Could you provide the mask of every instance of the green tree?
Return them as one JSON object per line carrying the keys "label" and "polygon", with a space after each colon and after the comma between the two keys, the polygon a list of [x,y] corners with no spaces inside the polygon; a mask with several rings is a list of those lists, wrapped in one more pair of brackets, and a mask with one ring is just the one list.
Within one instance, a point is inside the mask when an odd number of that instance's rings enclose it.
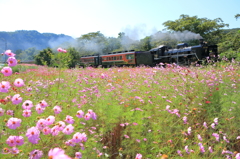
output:
{"label": "green tree", "polygon": [[236,20],[240,17],[240,14],[236,14],[235,16]]}
{"label": "green tree", "polygon": [[221,39],[221,32],[222,34],[221,28],[228,27],[229,25],[222,22],[224,21],[220,18],[217,18],[213,20],[212,20],[205,18],[199,18],[196,16],[194,16],[190,17],[189,15],[185,15],[183,14],[179,16],[181,17],[180,18],[174,21],[167,21],[163,23],[167,30],[172,31],[182,31],[180,32],[187,30],[195,33],[199,33],[204,39],[210,43],[214,43],[214,44],[218,43]]}
{"label": "green tree", "polygon": [[39,54],[37,54],[34,58],[36,64],[39,65],[45,65],[50,66],[53,55],[54,57],[52,49],[48,48],[45,49],[39,52]]}
{"label": "green tree", "polygon": [[76,66],[80,60],[80,55],[78,51],[73,47],[69,47],[67,50],[67,51],[71,56],[71,60],[68,65],[69,68],[72,68]]}
{"label": "green tree", "polygon": [[59,52],[57,53],[55,53],[53,57],[52,55],[51,61],[51,65],[52,67],[65,68],[70,68],[73,61],[73,57],[71,53],[67,52],[68,53]]}

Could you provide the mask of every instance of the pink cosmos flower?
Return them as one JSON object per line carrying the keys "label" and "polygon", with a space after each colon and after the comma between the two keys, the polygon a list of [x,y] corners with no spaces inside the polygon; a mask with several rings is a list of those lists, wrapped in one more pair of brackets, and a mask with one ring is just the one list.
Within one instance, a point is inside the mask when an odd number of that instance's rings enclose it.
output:
{"label": "pink cosmos flower", "polygon": [[218,118],[215,118],[214,121],[215,124],[218,125]]}
{"label": "pink cosmos flower", "polygon": [[203,126],[207,129],[208,128],[207,125],[206,121],[205,123],[204,121]]}
{"label": "pink cosmos flower", "polygon": [[192,130],[190,126],[188,129],[188,135],[191,135],[191,130]]}
{"label": "pink cosmos flower", "polygon": [[81,110],[78,111],[76,116],[79,118],[83,118],[84,116],[84,112]]}
{"label": "pink cosmos flower", "polygon": [[44,100],[43,100],[39,102],[40,106],[43,108],[47,107],[48,105],[48,103]]}
{"label": "pink cosmos flower", "polygon": [[10,57],[14,57],[16,55],[10,51],[12,50],[7,50],[6,49],[5,54]]}
{"label": "pink cosmos flower", "polygon": [[90,120],[91,116],[91,114],[87,113],[86,115],[85,113],[84,119],[86,120]]}
{"label": "pink cosmos flower", "polygon": [[202,141],[202,139],[199,133],[197,136],[200,141]]}
{"label": "pink cosmos flower", "polygon": [[19,146],[20,146],[24,144],[24,138],[21,136],[17,136],[15,137],[16,145]]}
{"label": "pink cosmos flower", "polygon": [[55,117],[53,116],[48,116],[50,117],[46,118],[46,123],[48,126],[54,123],[55,121]]}
{"label": "pink cosmos flower", "polygon": [[74,147],[75,146],[77,145],[71,140],[73,139],[67,141],[66,140],[65,145]]}
{"label": "pink cosmos flower", "polygon": [[25,85],[23,80],[19,78],[18,78],[14,81],[14,85],[17,87],[21,87]]}
{"label": "pink cosmos flower", "polygon": [[200,151],[202,153],[206,152],[205,151],[204,146],[203,147],[202,143],[197,144],[199,145]]}
{"label": "pink cosmos flower", "polygon": [[49,158],[54,159],[72,159],[66,155],[65,156],[65,151],[59,148],[53,148],[55,149],[50,149],[50,151],[48,153]]}
{"label": "pink cosmos flower", "polygon": [[14,147],[10,149],[10,153],[13,154],[18,154],[20,152],[18,148],[16,147]]}
{"label": "pink cosmos flower", "polygon": [[30,154],[29,159],[41,159],[43,155],[43,152],[39,150],[36,150],[36,149],[30,152]]}
{"label": "pink cosmos flower", "polygon": [[36,127],[40,130],[41,130],[47,126],[46,121],[45,119],[39,119],[37,122]]}
{"label": "pink cosmos flower", "polygon": [[11,129],[16,129],[16,128],[21,126],[21,124],[22,120],[20,119],[11,117],[8,121],[7,120],[6,126]]}
{"label": "pink cosmos flower", "polygon": [[61,131],[65,128],[66,125],[63,121],[59,121],[56,125],[58,130]]}
{"label": "pink cosmos flower", "polygon": [[142,159],[142,155],[139,153],[138,152],[135,158],[136,159]]}
{"label": "pink cosmos flower", "polygon": [[240,153],[237,153],[235,157],[236,159],[240,159]]}
{"label": "pink cosmos flower", "polygon": [[85,142],[87,141],[87,135],[84,133],[80,133],[78,132],[74,134],[72,140],[74,143]]}
{"label": "pink cosmos flower", "polygon": [[13,147],[17,145],[16,142],[16,136],[9,136],[7,140],[6,141],[7,144],[11,147]]}
{"label": "pink cosmos flower", "polygon": [[34,127],[32,127],[28,129],[26,134],[26,138],[27,136],[30,143],[31,142],[33,144],[38,144],[39,139],[40,141],[39,135],[40,137],[40,130],[39,132],[38,128]]}
{"label": "pink cosmos flower", "polygon": [[37,107],[35,108],[38,114],[40,114],[44,112],[45,108],[42,108],[39,104],[35,106]]}
{"label": "pink cosmos flower", "polygon": [[22,96],[21,98],[19,94],[17,94],[13,96],[11,100],[12,100],[12,103],[16,105],[22,102]]}
{"label": "pink cosmos flower", "polygon": [[15,57],[9,57],[7,61],[8,62],[8,66],[11,67],[16,66],[17,65],[17,61]]}
{"label": "pink cosmos flower", "polygon": [[31,110],[26,110],[28,109],[24,110],[23,109],[23,114],[21,114],[25,117],[30,117],[32,114]]}
{"label": "pink cosmos flower", "polygon": [[33,106],[33,105],[32,101],[28,100],[27,99],[24,103],[23,101],[22,108],[26,110],[30,110]]}
{"label": "pink cosmos flower", "polygon": [[7,56],[14,57],[15,56],[14,52],[13,54],[11,50],[6,50],[5,53]]}
{"label": "pink cosmos flower", "polygon": [[2,81],[0,84],[0,92],[7,93],[10,88],[11,87],[9,82],[7,81]]}
{"label": "pink cosmos flower", "polygon": [[215,133],[213,133],[212,136],[214,136],[216,139],[216,141],[219,141],[220,138],[219,134]]}
{"label": "pink cosmos flower", "polygon": [[128,135],[124,135],[125,138],[129,138],[129,136]]}
{"label": "pink cosmos flower", "polygon": [[184,148],[187,154],[189,154],[190,153],[188,147],[189,146],[185,146],[185,148]]}
{"label": "pink cosmos flower", "polygon": [[182,157],[183,156],[180,150],[177,150],[177,153],[180,154],[178,155]]}
{"label": "pink cosmos flower", "polygon": [[13,110],[7,110],[6,113],[8,115],[13,116],[14,114]]}
{"label": "pink cosmos flower", "polygon": [[4,114],[4,109],[0,108],[0,116],[3,116]]}
{"label": "pink cosmos flower", "polygon": [[75,154],[75,158],[79,159],[83,157],[82,156],[81,152],[76,152]]}
{"label": "pink cosmos flower", "polygon": [[63,49],[62,48],[58,48],[57,51],[59,52],[63,52]]}
{"label": "pink cosmos flower", "polygon": [[62,131],[63,133],[69,135],[73,133],[74,131],[74,127],[70,124],[66,126]]}
{"label": "pink cosmos flower", "polygon": [[46,135],[50,134],[51,132],[51,128],[47,127],[46,127],[42,129],[43,134]]}
{"label": "pink cosmos flower", "polygon": [[57,126],[55,126],[51,128],[51,132],[52,136],[57,136],[58,135],[60,131],[59,132],[59,127]]}
{"label": "pink cosmos flower", "polygon": [[67,115],[65,121],[70,124],[73,124],[74,122],[74,120],[72,116]]}
{"label": "pink cosmos flower", "polygon": [[8,76],[12,75],[12,68],[10,67],[3,67],[1,71],[4,75],[4,76]]}
{"label": "pink cosmos flower", "polygon": [[183,118],[184,124],[187,124],[187,117],[185,115]]}
{"label": "pink cosmos flower", "polygon": [[53,109],[55,114],[57,114],[61,113],[62,110],[60,106],[54,106],[54,108]]}

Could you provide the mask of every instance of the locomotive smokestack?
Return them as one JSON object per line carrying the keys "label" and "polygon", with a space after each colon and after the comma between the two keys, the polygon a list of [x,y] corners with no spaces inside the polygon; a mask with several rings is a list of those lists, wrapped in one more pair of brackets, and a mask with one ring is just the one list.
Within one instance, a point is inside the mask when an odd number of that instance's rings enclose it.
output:
{"label": "locomotive smokestack", "polygon": [[203,45],[204,41],[204,39],[199,39],[199,44],[202,45]]}

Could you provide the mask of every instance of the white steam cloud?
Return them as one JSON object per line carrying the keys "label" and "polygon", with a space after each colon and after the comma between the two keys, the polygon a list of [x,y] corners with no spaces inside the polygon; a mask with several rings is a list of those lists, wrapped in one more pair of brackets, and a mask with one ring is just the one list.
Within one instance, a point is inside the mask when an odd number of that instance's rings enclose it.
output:
{"label": "white steam cloud", "polygon": [[171,33],[169,32],[158,32],[156,33],[152,36],[153,40],[158,40],[171,39],[181,41],[186,41],[191,40],[202,39],[203,37],[198,34],[194,33],[190,31],[184,31],[182,32],[178,31],[176,32]]}

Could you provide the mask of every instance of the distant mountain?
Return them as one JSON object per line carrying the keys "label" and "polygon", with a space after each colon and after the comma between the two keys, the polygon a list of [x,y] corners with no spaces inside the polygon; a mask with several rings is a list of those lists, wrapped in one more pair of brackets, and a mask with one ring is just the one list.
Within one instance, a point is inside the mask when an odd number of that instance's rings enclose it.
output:
{"label": "distant mountain", "polygon": [[32,30],[17,30],[19,31],[12,32],[8,32],[0,31],[0,52],[4,51],[5,49],[9,49],[13,51],[20,50],[18,49],[24,50],[35,47],[37,50],[41,50],[46,48],[48,47],[52,48],[57,47],[61,44],[66,42],[70,42],[74,40],[71,36],[64,35],[64,34],[44,33],[39,33],[38,31]]}

